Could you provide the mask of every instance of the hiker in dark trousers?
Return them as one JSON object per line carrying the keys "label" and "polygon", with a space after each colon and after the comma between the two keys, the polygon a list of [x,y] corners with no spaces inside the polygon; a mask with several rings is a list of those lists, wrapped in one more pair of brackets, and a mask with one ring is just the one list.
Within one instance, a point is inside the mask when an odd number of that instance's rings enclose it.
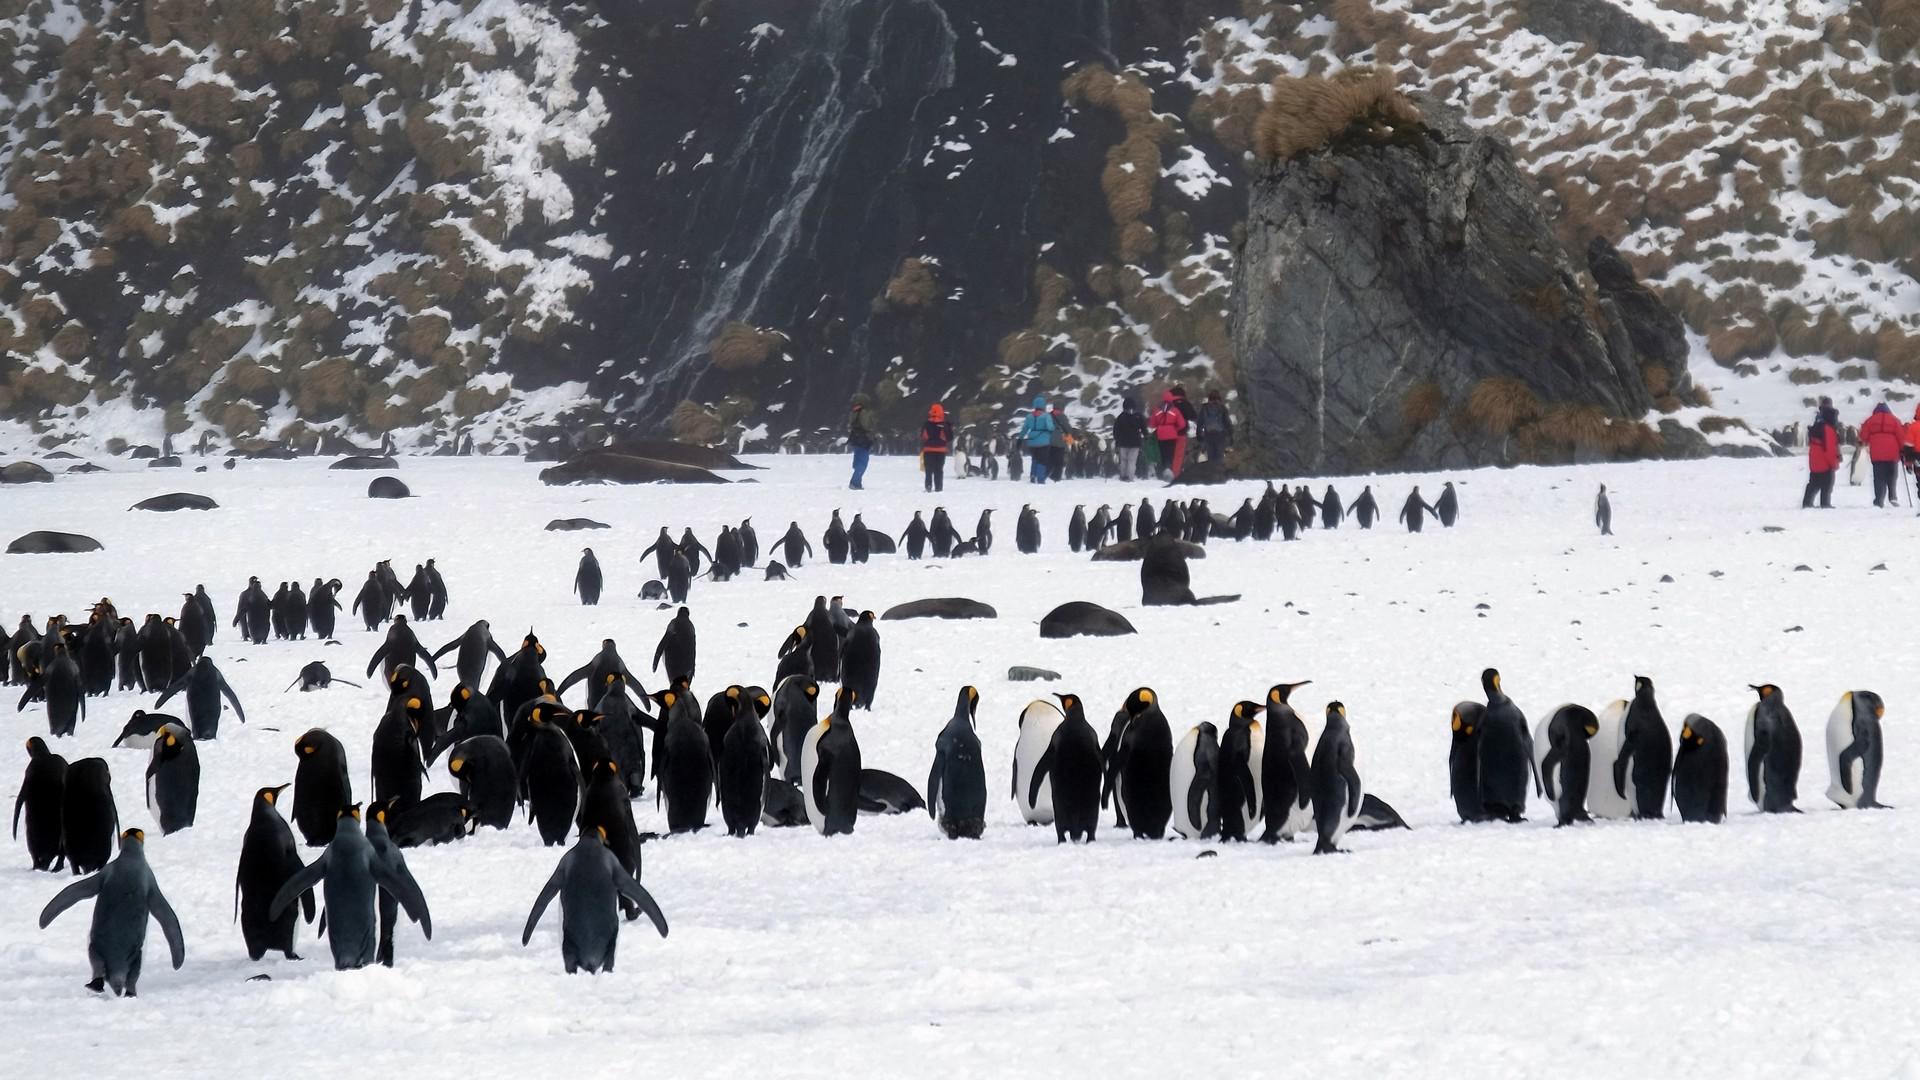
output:
{"label": "hiker in dark trousers", "polygon": [[853,490],[862,490],[864,474],[867,468],[873,441],[873,432],[865,410],[864,394],[853,399],[849,420],[847,441],[853,456],[853,469],[849,488]]}
{"label": "hiker in dark trousers", "polygon": [[1835,474],[1840,464],[1839,435],[1837,428],[1837,411],[1833,407],[1829,398],[1823,397],[1815,419],[1808,430],[1809,477],[1803,496],[1802,508],[1812,508],[1817,495],[1820,508],[1832,508],[1831,500]]}
{"label": "hiker in dark trousers", "polygon": [[1185,441],[1185,416],[1176,405],[1174,394],[1170,390],[1164,393],[1161,404],[1149,420],[1148,425],[1157,440],[1163,478],[1170,479],[1177,478],[1179,471],[1179,449]]}
{"label": "hiker in dark trousers", "polygon": [[1199,411],[1199,422],[1200,434],[1209,462],[1224,462],[1226,449],[1232,444],[1232,422],[1230,414],[1218,391],[1212,391]]}
{"label": "hiker in dark trousers", "polygon": [[1133,481],[1146,432],[1146,426],[1137,401],[1129,397],[1124,400],[1121,413],[1116,419],[1113,431],[1114,444],[1117,449],[1120,479],[1127,482]]}
{"label": "hiker in dark trousers", "polygon": [[1031,483],[1042,484],[1046,481],[1053,431],[1053,422],[1042,395],[1036,395],[1033,401],[1033,407],[1021,432],[1021,438],[1026,443],[1029,457],[1028,478]]}
{"label": "hiker in dark trousers", "polygon": [[1056,483],[1066,477],[1066,457],[1068,448],[1072,438],[1070,423],[1061,405],[1055,404],[1051,410],[1052,429],[1049,448],[1048,478]]}
{"label": "hiker in dark trousers", "polygon": [[930,407],[927,420],[922,429],[922,465],[924,476],[924,491],[929,492],[943,492],[944,467],[951,445],[951,429],[946,421],[943,406],[935,403]]}
{"label": "hiker in dark trousers", "polygon": [[1876,406],[1869,418],[1859,427],[1859,439],[1868,452],[1872,467],[1876,507],[1897,506],[1898,467],[1905,430],[1885,402]]}

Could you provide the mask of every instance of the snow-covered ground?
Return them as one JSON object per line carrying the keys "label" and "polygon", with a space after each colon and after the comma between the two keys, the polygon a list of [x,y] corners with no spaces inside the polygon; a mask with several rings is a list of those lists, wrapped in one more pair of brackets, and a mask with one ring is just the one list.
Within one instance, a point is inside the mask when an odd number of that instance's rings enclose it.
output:
{"label": "snow-covered ground", "polygon": [[[1884,801],[1910,804],[1919,754],[1903,729],[1920,689],[1909,643],[1920,592],[1912,510],[1873,512],[1860,488],[1842,488],[1838,511],[1801,513],[1796,461],[1709,462],[1458,473],[1464,516],[1455,530],[1313,533],[1294,545],[1217,542],[1193,568],[1197,592],[1244,592],[1239,604],[1193,609],[1140,608],[1136,564],[1092,563],[1065,550],[1070,506],[1168,494],[1156,484],[951,481],[943,500],[964,532],[984,506],[998,507],[998,546],[987,559],[802,566],[790,581],[696,585],[702,691],[771,680],[776,647],[821,592],[876,610],[921,596],[970,596],[998,607],[997,622],[886,622],[877,708],[854,719],[866,762],[922,784],[958,686],[977,684],[992,804],[983,841],[948,842],[923,815],[862,819],[851,838],[768,828],[744,841],[709,832],[648,843],[643,877],[673,925],[667,940],[628,923],[616,975],[563,977],[555,910],[523,950],[518,930],[558,855],[525,826],[407,855],[433,911],[434,941],[402,928],[397,969],[338,973],[303,927],[304,963],[248,962],[232,913],[235,864],[254,789],[292,780],[295,736],[323,724],[346,743],[361,791],[380,689],[282,694],[301,664],[318,658],[356,679],[380,638],[343,617],[339,643],[243,645],[227,626],[210,649],[249,710],[203,749],[199,825],[162,838],[141,803],[146,751],[107,747],[142,695],[97,698],[64,755],[108,757],[124,824],[149,826],[148,858],[185,926],[187,966],[171,972],[152,933],[140,1007],[88,995],[84,906],[41,932],[36,914],[67,878],[33,873],[19,841],[0,864],[0,1072],[16,1078],[122,1061],[146,1076],[453,1075],[823,1075],[1193,1075],[1228,1067],[1249,1075],[1914,1075],[1920,1063],[1910,1007],[1920,983],[1918,831],[1909,812],[1837,812],[1825,799],[1824,724],[1843,690],[1877,689],[1888,703]],[[638,669],[672,613],[634,596],[651,571],[634,560],[662,523],[703,537],[751,513],[765,550],[795,516],[816,540],[834,506],[896,531],[925,498],[911,459],[876,459],[864,493],[844,491],[844,459],[783,459],[735,487],[547,488],[518,460],[405,460],[412,501],[365,500],[366,473],[327,472],[323,462],[244,462],[232,473],[119,471],[5,490],[2,539],[43,527],[93,534],[103,554],[0,557],[0,619],[84,610],[104,594],[137,619],[204,581],[226,620],[247,577],[358,580],[382,557],[401,570],[436,556],[453,594],[446,622],[421,628],[430,648],[487,617],[508,648],[531,625],[564,675],[611,635]],[[1313,727],[1327,699],[1347,703],[1367,788],[1400,809],[1412,831],[1351,834],[1347,857],[1310,858],[1307,844],[1271,847],[1136,842],[1106,831],[1092,847],[1055,847],[1051,830],[1023,828],[1004,788],[1019,709],[1040,692],[1080,693],[1099,731],[1129,689],[1154,686],[1178,732],[1282,681],[1307,679],[1295,700]],[[1720,722],[1738,751],[1751,682],[1782,685],[1807,741],[1800,816],[1760,818],[1736,778],[1724,827],[1618,822],[1555,832],[1543,803],[1522,827],[1457,825],[1447,791],[1448,716],[1490,664],[1532,720],[1565,700],[1599,707],[1653,677],[1671,728],[1696,710]],[[1095,599],[1127,614],[1138,637],[1041,641],[1038,618],[1068,599]],[[7,718],[0,772],[10,793],[45,717],[38,704]],[[593,545],[610,577],[603,606],[583,610],[568,592],[581,546]],[[176,489],[214,496],[213,512],[128,512],[138,499]],[[1043,509],[1044,553],[1014,551],[1014,517],[1025,500]],[[1617,538],[1595,536],[1590,501],[1602,481],[1613,493]],[[1390,514],[1414,481],[1433,499],[1442,477],[1375,478]],[[1013,663],[1059,670],[1059,684],[1009,684]],[[546,533],[550,517],[608,521],[609,532]],[[1207,491],[1224,513],[1258,484]],[[664,826],[649,797],[635,806],[642,830]]]}

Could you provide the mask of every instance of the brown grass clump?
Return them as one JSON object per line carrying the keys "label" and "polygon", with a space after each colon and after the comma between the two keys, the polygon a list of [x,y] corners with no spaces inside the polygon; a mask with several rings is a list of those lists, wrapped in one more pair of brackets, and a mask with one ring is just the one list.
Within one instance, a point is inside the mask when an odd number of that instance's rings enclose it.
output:
{"label": "brown grass clump", "polygon": [[1874,337],[1874,345],[1882,377],[1895,378],[1920,383],[1920,335],[1909,334],[1896,324],[1889,323],[1883,325]]}
{"label": "brown grass clump", "polygon": [[709,445],[719,440],[724,433],[719,417],[705,406],[691,400],[682,400],[674,408],[667,423],[672,437],[681,442],[698,445]]}
{"label": "brown grass clump", "polygon": [[359,385],[358,370],[354,360],[335,355],[299,371],[293,379],[293,400],[300,414],[310,420],[325,421],[341,416],[354,407]]}
{"label": "brown grass clump", "polygon": [[1825,376],[1815,369],[1807,367],[1799,367],[1789,372],[1788,377],[1790,383],[1794,385],[1812,385],[1829,381]]}
{"label": "brown grass clump", "polygon": [[1699,429],[1705,434],[1711,435],[1720,434],[1730,430],[1752,431],[1750,425],[1744,420],[1715,415],[1702,418],[1699,423]]}
{"label": "brown grass clump", "polygon": [[1047,347],[1046,338],[1031,330],[1021,330],[1005,335],[1000,341],[998,351],[1002,362],[1010,368],[1018,370],[1034,363],[1045,353]]}
{"label": "brown grass clump", "polygon": [[721,370],[730,372],[746,370],[759,365],[785,344],[787,337],[778,331],[756,327],[740,321],[729,321],[709,345],[709,354],[715,366]]}
{"label": "brown grass clump", "polygon": [[1730,320],[1720,322],[1708,331],[1707,342],[1710,352],[1717,363],[1728,366],[1742,359],[1758,359],[1771,354],[1777,342],[1773,321],[1762,312],[1735,313]]}
{"label": "brown grass clump", "polygon": [[1672,389],[1671,372],[1662,364],[1646,364],[1641,366],[1643,381],[1650,395],[1656,398],[1668,395]]}
{"label": "brown grass clump", "polygon": [[1486,433],[1499,436],[1511,434],[1520,426],[1540,416],[1540,404],[1537,397],[1526,384],[1515,378],[1504,376],[1493,376],[1478,381],[1470,392],[1466,406],[1466,416],[1471,423]]}
{"label": "brown grass clump", "polygon": [[1416,384],[1410,388],[1402,399],[1401,408],[1403,420],[1410,431],[1424,428],[1443,413],[1447,404],[1446,395],[1438,384],[1430,380]]}
{"label": "brown grass clump", "polygon": [[933,265],[927,260],[917,256],[903,259],[886,285],[884,296],[886,303],[894,308],[917,309],[928,307],[939,296],[939,288],[933,272]]}
{"label": "brown grass clump", "polygon": [[1276,164],[1323,147],[1358,123],[1389,131],[1417,127],[1422,119],[1416,107],[1397,90],[1392,71],[1385,68],[1349,71],[1330,77],[1282,77],[1273,81],[1271,98],[1255,129],[1255,150],[1259,159]]}

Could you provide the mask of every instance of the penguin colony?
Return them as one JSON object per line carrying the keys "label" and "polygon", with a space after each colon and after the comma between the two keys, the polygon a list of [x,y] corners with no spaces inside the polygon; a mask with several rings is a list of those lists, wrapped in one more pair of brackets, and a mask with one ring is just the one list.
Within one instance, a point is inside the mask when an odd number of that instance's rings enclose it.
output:
{"label": "penguin colony", "polygon": [[[641,882],[641,834],[631,811],[650,783],[671,832],[807,826],[827,836],[855,831],[860,814],[924,811],[947,838],[981,838],[991,791],[977,733],[980,691],[962,686],[935,742],[924,798],[906,779],[864,765],[852,715],[879,695],[882,651],[874,616],[822,595],[778,649],[773,689],[732,684],[701,702],[692,691],[699,645],[689,609],[681,607],[656,646],[649,675],[666,681],[650,693],[611,641],[557,683],[546,672],[547,650],[530,630],[508,655],[483,619],[431,652],[412,627],[443,617],[447,588],[429,559],[405,586],[385,561],[374,567],[348,610],[384,635],[365,668],[389,688],[388,706],[370,741],[374,792],[357,800],[348,776],[348,747],[318,727],[293,740],[294,779],[255,791],[236,872],[235,915],[250,956],[296,958],[297,925],[316,921],[339,970],[393,962],[400,914],[432,939],[428,896],[407,867],[403,851],[525,821],[564,854],[532,900],[521,941],[528,944],[553,899],[561,900],[561,960],[567,972],[613,970],[620,922],[645,917],[664,938],[668,919]],[[1289,702],[1296,681],[1233,705],[1222,726],[1204,721],[1177,733],[1150,686],[1129,692],[1101,738],[1075,693],[1030,702],[1020,712],[1009,794],[1029,826],[1053,826],[1058,841],[1095,841],[1106,810],[1124,836],[1274,843],[1311,835],[1314,854],[1336,852],[1349,831],[1406,826],[1390,806],[1365,788],[1352,718],[1332,701],[1316,741]],[[1710,719],[1690,713],[1675,732],[1661,714],[1651,679],[1635,678],[1632,696],[1596,711],[1568,703],[1528,723],[1490,668],[1480,677],[1484,701],[1463,701],[1450,712],[1449,786],[1463,822],[1524,821],[1530,790],[1562,826],[1604,818],[1724,820],[1731,758],[1725,734]],[[19,706],[45,701],[50,736],[72,735],[90,697],[118,688],[159,694],[152,712],[136,708],[114,744],[149,748],[145,798],[164,835],[196,822],[201,745],[215,742],[226,706],[244,724],[243,706],[204,650],[217,625],[205,587],[186,594],[179,618],[150,614],[138,629],[103,598],[81,627],[55,616],[42,633],[27,616],[7,643],[5,680],[27,686]],[[186,947],[137,829],[121,830],[106,760],[67,761],[34,736],[13,815],[34,869],[86,875],[56,893],[39,916],[42,927],[82,900],[94,901],[88,948],[92,990],[136,993],[148,918],[159,925],[176,969]],[[1376,514],[1370,490],[1344,508],[1332,488],[1319,500],[1269,488],[1229,518],[1211,514],[1203,500],[1072,515],[1068,542],[1079,551],[1138,536],[1292,538],[1319,515],[1325,527]],[[1763,813],[1797,812],[1801,735],[1779,686],[1760,684],[1747,718],[1741,765],[1748,798]],[[1829,799],[1842,808],[1878,808],[1884,705],[1872,691],[1843,694],[1828,721]],[[284,584],[273,597],[250,579],[231,623],[250,641],[332,637],[340,580]],[[724,579],[756,564],[759,542],[747,520],[706,549],[687,529],[646,549],[680,600],[705,560],[708,577]],[[990,510],[965,540],[938,508],[929,524],[917,512],[900,539],[909,558],[988,554],[993,542]],[[893,539],[835,515],[822,540],[829,559],[857,561],[893,549]],[[1450,526],[1459,509],[1450,484],[1433,507],[1413,493],[1402,516],[1413,532],[1429,512]],[[584,603],[596,603],[605,579],[588,549],[573,584]],[[338,680],[320,661],[303,666],[287,689],[323,690]],[[422,772],[440,761],[461,790],[422,797]],[[813,553],[796,522],[775,546],[796,567]],[[1026,507],[1015,529],[1019,548],[1039,549],[1039,519]],[[451,653],[456,683],[438,706],[431,681]],[[185,702],[186,720],[156,711],[177,695]]]}

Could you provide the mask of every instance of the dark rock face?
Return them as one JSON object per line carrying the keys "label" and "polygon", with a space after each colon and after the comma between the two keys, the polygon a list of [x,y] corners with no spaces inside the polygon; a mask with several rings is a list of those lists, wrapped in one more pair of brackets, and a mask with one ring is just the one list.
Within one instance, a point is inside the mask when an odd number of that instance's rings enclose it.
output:
{"label": "dark rock face", "polygon": [[1041,638],[1066,638],[1078,636],[1118,636],[1134,634],[1136,630],[1126,618],[1118,613],[1091,602],[1074,601],[1059,605],[1041,620],[1040,633]]}
{"label": "dark rock face", "polygon": [[218,508],[217,502],[209,497],[190,493],[171,493],[149,498],[134,505],[129,509],[164,512],[184,510],[209,510]]}
{"label": "dark rock face", "polygon": [[725,484],[730,481],[702,468],[605,451],[589,451],[575,456],[561,464],[541,471],[540,480],[549,485],[592,483],[642,484],[648,482]]}
{"label": "dark rock face", "polygon": [[1606,0],[1529,0],[1524,6],[1524,27],[1557,43],[1579,43],[1591,45],[1600,53],[1616,56],[1638,57],[1656,66],[1671,69],[1682,68],[1693,60],[1692,52],[1686,47],[1668,39],[1658,31]]}
{"label": "dark rock face", "polygon": [[1252,436],[1279,472],[1335,473],[1394,467],[1425,468],[1487,464],[1557,456],[1526,448],[1550,443],[1568,423],[1545,424],[1570,414],[1604,436],[1616,435],[1607,418],[1638,418],[1652,404],[1639,371],[1615,362],[1587,309],[1574,270],[1549,227],[1533,183],[1517,169],[1504,142],[1470,128],[1457,111],[1422,95],[1409,95],[1425,119],[1416,129],[1350,130],[1327,147],[1270,166],[1253,186],[1246,242],[1234,284],[1235,341]]}
{"label": "dark rock face", "polygon": [[8,554],[79,553],[103,550],[103,545],[93,538],[80,534],[43,530],[28,533],[12,541],[6,550]]}
{"label": "dark rock face", "polygon": [[368,497],[375,499],[404,499],[410,497],[410,491],[406,484],[397,477],[381,476],[370,482],[368,489]]}
{"label": "dark rock face", "polygon": [[54,476],[46,469],[37,463],[28,461],[19,461],[0,467],[0,484],[15,484],[52,482]]}
{"label": "dark rock face", "polygon": [[924,599],[899,604],[889,608],[881,616],[881,620],[902,620],[920,618],[964,619],[991,619],[997,617],[997,611],[990,605],[967,598],[946,597]]}
{"label": "dark rock face", "polygon": [[[1687,378],[1688,348],[1684,323],[1652,290],[1638,280],[1616,248],[1604,237],[1594,236],[1586,252],[1587,263],[1601,296],[1600,309],[1610,351],[1619,366],[1660,365],[1667,370],[1679,389]],[[1624,334],[1631,353],[1617,352],[1616,338]]]}

